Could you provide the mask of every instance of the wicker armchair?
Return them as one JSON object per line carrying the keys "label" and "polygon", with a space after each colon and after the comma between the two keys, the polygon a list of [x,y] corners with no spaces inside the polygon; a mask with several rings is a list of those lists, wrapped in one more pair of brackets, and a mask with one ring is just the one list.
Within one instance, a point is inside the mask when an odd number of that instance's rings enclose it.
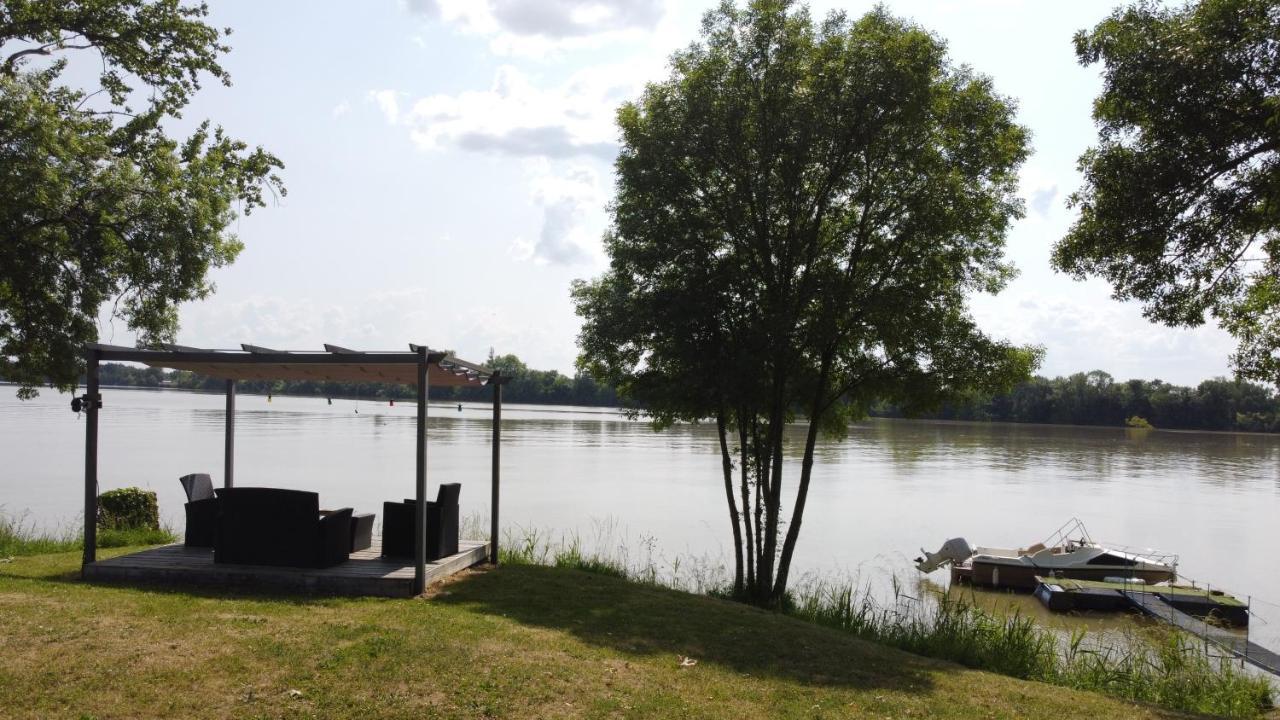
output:
{"label": "wicker armchair", "polygon": [[185,475],[179,479],[188,499],[184,507],[185,511],[185,521],[184,544],[189,547],[199,547],[210,548],[214,546],[218,513],[218,501],[215,496],[210,475],[202,473]]}
{"label": "wicker armchair", "polygon": [[[460,483],[440,484],[436,501],[427,503],[427,535],[426,560],[433,561],[458,553]],[[414,557],[414,527],[416,503],[412,498],[400,503],[385,502],[383,508],[382,543],[382,555],[388,557]]]}

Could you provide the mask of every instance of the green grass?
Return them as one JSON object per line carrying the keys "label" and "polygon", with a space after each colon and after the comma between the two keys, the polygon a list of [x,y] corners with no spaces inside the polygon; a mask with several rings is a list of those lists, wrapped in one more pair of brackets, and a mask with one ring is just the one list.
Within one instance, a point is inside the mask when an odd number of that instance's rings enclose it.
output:
{"label": "green grass", "polygon": [[[1080,633],[1064,643],[1063,638],[1019,613],[996,613],[944,594],[923,602],[884,605],[850,583],[809,582],[793,591],[783,609],[787,615],[912,653],[1014,677],[1161,705],[1172,709],[1230,717],[1254,717],[1273,708],[1273,685],[1265,678],[1237,669],[1232,661],[1209,658],[1201,644],[1174,630],[1134,633],[1122,643],[1107,643]],[[667,574],[660,573],[652,557],[630,564],[624,553],[587,552],[577,534],[554,542],[540,533],[527,531],[517,538],[509,538],[502,558],[505,563],[546,565],[590,571],[646,584],[693,588],[727,599],[731,594],[726,587],[675,567]],[[596,539],[595,546],[618,547]]]}
{"label": "green grass", "polygon": [[[1069,643],[1020,614],[999,614],[944,596],[931,603],[881,605],[849,584],[804,583],[789,600],[783,617],[719,599],[675,592],[670,585],[694,589],[701,595],[724,595],[723,578],[701,566],[673,564],[669,573],[660,572],[652,551],[633,559],[626,543],[602,546],[616,548],[611,555],[587,550],[576,534],[555,542],[537,532],[526,532],[517,539],[508,539],[503,548],[504,570],[495,577],[521,577],[513,588],[501,583],[495,591],[506,596],[498,613],[505,617],[525,617],[529,625],[544,626],[549,608],[524,608],[518,600],[535,589],[530,583],[554,581],[565,594],[562,611],[582,614],[578,619],[561,618],[559,630],[569,630],[605,611],[595,603],[583,603],[582,593],[598,590],[607,581],[627,595],[683,599],[694,607],[705,608],[704,603],[720,603],[723,613],[748,613],[748,627],[737,629],[746,640],[750,623],[802,622],[825,636],[824,643],[871,641],[874,653],[893,653],[892,648],[1014,678],[1058,685],[1052,693],[1082,690],[1177,710],[1233,717],[1255,717],[1271,708],[1271,686],[1267,681],[1206,657],[1200,646],[1179,633],[1165,632],[1154,645],[1145,639],[1107,646],[1077,634]],[[73,576],[81,543],[78,533],[42,534],[0,514],[0,611],[5,610],[5,578],[37,580],[26,588],[57,589]],[[99,547],[107,548],[172,542],[172,532],[162,531],[99,531]],[[775,665],[782,660],[769,655],[780,639],[763,632],[754,661],[741,656],[745,649],[736,649],[728,665],[750,676],[752,663]],[[366,640],[370,657],[398,653],[399,636],[376,631]],[[364,606],[365,601],[258,600],[229,598],[227,602],[263,602],[308,607]],[[496,582],[489,574],[473,576],[436,599],[446,605],[462,594],[455,589]],[[135,593],[138,599],[170,598],[176,594],[80,587],[76,592]],[[810,664],[808,671],[824,678],[837,669]],[[661,629],[652,624],[645,645],[652,645]],[[664,639],[675,648],[682,633],[667,634]],[[630,613],[655,610],[634,601]],[[626,618],[611,607],[606,614],[617,622]],[[613,528],[598,528],[596,546]],[[1022,705],[1006,707],[1014,716],[1022,715]],[[565,587],[566,577],[587,587]],[[0,686],[10,677],[0,668]],[[523,717],[528,707],[523,707],[512,714]],[[331,661],[321,671],[342,665]],[[541,586],[543,600],[553,601]]]}
{"label": "green grass", "polygon": [[[83,548],[82,528],[75,527],[56,532],[37,531],[32,523],[0,512],[0,559],[14,557],[75,551]],[[97,547],[102,548],[165,544],[176,541],[176,535],[166,527],[156,530],[138,528],[134,529],[99,529],[97,536]]]}
{"label": "green grass", "polygon": [[422,600],[323,599],[88,585],[78,580],[79,556],[74,553],[18,557],[0,566],[0,703],[6,718],[86,717],[285,718],[791,718],[1186,718],[1175,711],[973,670],[867,641],[854,634],[731,602],[567,567],[511,564],[492,571],[469,572]]}

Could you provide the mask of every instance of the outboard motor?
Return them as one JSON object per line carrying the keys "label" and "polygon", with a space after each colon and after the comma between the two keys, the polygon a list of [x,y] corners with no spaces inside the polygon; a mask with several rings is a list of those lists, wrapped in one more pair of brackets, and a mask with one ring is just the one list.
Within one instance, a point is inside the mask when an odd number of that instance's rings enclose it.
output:
{"label": "outboard motor", "polygon": [[973,555],[973,550],[964,538],[953,538],[945,541],[937,552],[929,553],[922,548],[921,552],[925,555],[915,559],[917,569],[924,573],[930,573],[944,565],[963,562]]}

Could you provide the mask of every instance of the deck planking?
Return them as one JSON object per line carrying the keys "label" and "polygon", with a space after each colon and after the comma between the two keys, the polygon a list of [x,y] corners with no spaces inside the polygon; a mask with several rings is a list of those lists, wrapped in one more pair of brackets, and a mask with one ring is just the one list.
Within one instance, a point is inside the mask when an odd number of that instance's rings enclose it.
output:
{"label": "deck planking", "polygon": [[[168,545],[85,564],[82,569],[83,579],[94,582],[200,587],[216,587],[230,590],[292,592],[322,595],[399,597],[413,597],[414,568],[411,561],[403,558],[387,559],[380,556],[380,544],[375,540],[373,547],[352,553],[347,561],[338,565],[321,569],[214,563],[212,550],[205,548],[188,548],[181,544]],[[430,585],[488,559],[488,544],[480,541],[459,541],[459,553],[426,564],[426,584]]]}

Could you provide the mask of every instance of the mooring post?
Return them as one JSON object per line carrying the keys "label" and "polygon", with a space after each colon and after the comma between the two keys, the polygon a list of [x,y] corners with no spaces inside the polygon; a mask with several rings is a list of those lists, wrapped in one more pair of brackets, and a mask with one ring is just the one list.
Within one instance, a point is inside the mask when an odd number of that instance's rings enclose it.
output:
{"label": "mooring post", "polygon": [[424,346],[416,349],[418,354],[417,375],[417,397],[418,401],[417,424],[417,443],[416,466],[414,545],[415,560],[413,592],[417,596],[425,591],[426,560],[427,484],[427,429],[429,390],[428,349]]}
{"label": "mooring post", "polygon": [[226,398],[225,403],[224,459],[224,487],[229,488],[234,487],[234,449],[235,429],[236,381],[232,379],[227,379],[225,387]]}
{"label": "mooring post", "polygon": [[96,561],[96,523],[98,507],[98,426],[100,401],[99,372],[100,350],[91,347],[85,352],[86,368],[86,391],[82,407],[86,413],[85,478],[84,496],[83,565]]}
{"label": "mooring post", "polygon": [[499,534],[500,462],[501,418],[502,394],[502,382],[498,372],[492,376],[493,390],[492,450],[491,491],[491,534],[490,563],[496,565],[499,561]]}

